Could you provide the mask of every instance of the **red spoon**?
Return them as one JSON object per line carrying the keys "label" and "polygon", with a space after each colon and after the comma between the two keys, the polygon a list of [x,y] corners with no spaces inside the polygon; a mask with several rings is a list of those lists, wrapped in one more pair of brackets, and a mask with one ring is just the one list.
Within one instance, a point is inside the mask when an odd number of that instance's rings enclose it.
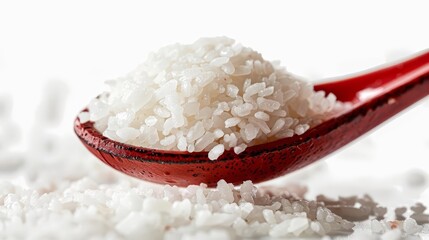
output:
{"label": "red spoon", "polygon": [[157,150],[133,146],[113,141],[101,135],[93,126],[93,122],[81,123],[78,118],[75,120],[74,129],[77,135],[86,147],[96,156],[105,163],[118,170],[132,176],[152,182],[182,186],[204,183],[214,187],[218,180],[223,179],[230,183],[239,184],[248,179],[257,182],[268,180],[296,170],[312,163],[322,158],[354,140],[396,114],[429,94],[429,51],[390,66],[385,66],[359,75],[316,85],[315,89],[334,93],[340,101],[349,102],[351,107],[329,120],[312,128],[302,135],[283,139],[247,148],[243,153],[237,155],[231,150],[226,152],[215,161],[208,160],[207,152],[189,152]]}

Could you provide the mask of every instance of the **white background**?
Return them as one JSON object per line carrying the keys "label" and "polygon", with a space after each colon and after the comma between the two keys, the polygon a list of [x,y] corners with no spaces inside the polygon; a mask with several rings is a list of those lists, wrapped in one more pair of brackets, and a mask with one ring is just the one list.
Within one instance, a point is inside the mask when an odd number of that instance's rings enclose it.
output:
{"label": "white background", "polygon": [[[429,1],[259,1],[153,1],[149,4],[141,1],[11,1],[1,0],[0,6],[0,95],[10,96],[13,100],[13,115],[25,131],[34,115],[44,89],[56,81],[63,81],[69,90],[60,93],[68,96],[60,131],[71,135],[73,119],[77,112],[87,104],[90,99],[104,90],[103,81],[124,75],[143,61],[147,53],[164,45],[177,42],[190,43],[203,36],[229,36],[262,53],[267,60],[280,60],[292,72],[314,81],[360,71],[429,48]],[[428,184],[415,188],[410,183],[411,173],[421,167],[421,176],[428,181],[427,172],[429,168],[429,104],[427,100],[359,141],[327,159],[327,164],[322,163],[317,166],[326,170],[324,174],[311,176],[315,167],[287,176],[284,181],[296,181],[310,186],[310,194],[323,193],[333,196],[340,194],[360,194],[368,192],[387,205],[408,205],[418,200],[429,202]]]}

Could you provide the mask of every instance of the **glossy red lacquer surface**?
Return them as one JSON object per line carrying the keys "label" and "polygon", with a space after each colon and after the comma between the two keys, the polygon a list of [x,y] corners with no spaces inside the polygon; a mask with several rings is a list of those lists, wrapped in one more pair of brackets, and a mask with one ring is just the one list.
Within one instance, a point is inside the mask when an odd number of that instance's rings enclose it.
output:
{"label": "glossy red lacquer surface", "polygon": [[207,152],[188,153],[184,152],[155,150],[119,143],[108,139],[95,130],[92,122],[81,124],[78,117],[75,121],[74,128],[77,135],[85,146],[97,157],[108,165],[129,175],[152,182],[182,186],[193,184],[205,183],[212,187],[218,180],[224,179],[228,182],[239,184],[248,179],[257,182],[268,180],[296,170],[322,158],[357,138],[412,104],[429,94],[429,51],[421,54],[393,65],[381,67],[356,76],[317,85],[315,89],[334,93],[340,101],[351,103],[351,107],[333,118],[309,130],[301,135],[247,148],[245,152],[237,155],[230,151],[226,151],[217,161],[210,161],[207,157]]}

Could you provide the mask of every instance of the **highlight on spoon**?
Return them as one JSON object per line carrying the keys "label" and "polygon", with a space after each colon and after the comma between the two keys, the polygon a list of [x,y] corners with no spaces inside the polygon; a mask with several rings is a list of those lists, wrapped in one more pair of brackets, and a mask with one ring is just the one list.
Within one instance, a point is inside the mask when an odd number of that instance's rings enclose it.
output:
{"label": "highlight on spoon", "polygon": [[[340,81],[315,86],[316,92],[307,84],[268,62],[250,49],[234,44],[231,39],[202,39],[191,45],[184,45],[179,49],[172,47],[153,55],[150,64],[145,64],[126,78],[112,84],[112,92],[94,101],[79,116],[75,122],[75,131],[86,147],[102,161],[120,171],[145,180],[182,186],[193,184],[206,183],[211,186],[221,179],[234,183],[250,179],[255,182],[267,180],[301,168],[323,157],[348,143],[429,93],[426,79],[428,58],[427,53],[399,64]],[[200,65],[194,63],[186,68],[182,59],[166,54],[173,50],[193,56],[195,61],[198,50],[205,47],[206,52],[200,53]],[[349,104],[336,106],[334,95]],[[372,88],[378,90],[362,99],[362,93]],[[210,49],[217,49],[218,53],[210,53]],[[201,127],[207,135],[199,134]],[[137,123],[129,119],[140,119]],[[229,141],[236,141],[231,147]],[[292,102],[283,101],[288,97]],[[124,138],[132,139],[128,143]],[[274,130],[278,132],[270,134]]]}

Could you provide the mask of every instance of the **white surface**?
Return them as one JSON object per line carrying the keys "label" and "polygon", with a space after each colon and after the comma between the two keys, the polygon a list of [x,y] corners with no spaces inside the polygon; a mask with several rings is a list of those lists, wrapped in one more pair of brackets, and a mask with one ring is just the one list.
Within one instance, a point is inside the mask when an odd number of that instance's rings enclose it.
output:
{"label": "white surface", "polygon": [[[291,72],[316,80],[355,72],[428,48],[429,38],[427,11],[429,4],[425,1],[404,1],[400,3],[388,1],[349,2],[335,1],[265,1],[261,2],[237,1],[153,1],[151,5],[138,1],[1,1],[0,6],[0,95],[11,95],[14,103],[13,115],[23,129],[26,143],[32,143],[35,137],[29,134],[34,113],[41,99],[41,93],[49,81],[60,80],[65,82],[69,90],[60,94],[68,96],[61,124],[54,130],[70,135],[74,116],[93,97],[104,89],[102,81],[124,75],[142,62],[149,51],[174,42],[191,42],[202,36],[227,35],[257,50],[270,60],[279,59]],[[331,196],[370,193],[380,204],[388,206],[410,206],[416,201],[421,201],[429,205],[428,175],[429,137],[429,103],[428,99],[356,142],[318,164],[285,177],[276,182],[295,181],[309,186],[309,197],[322,193]],[[417,168],[427,183],[419,187],[411,187],[407,182]],[[325,168],[325,172],[314,174],[313,168]]]}

